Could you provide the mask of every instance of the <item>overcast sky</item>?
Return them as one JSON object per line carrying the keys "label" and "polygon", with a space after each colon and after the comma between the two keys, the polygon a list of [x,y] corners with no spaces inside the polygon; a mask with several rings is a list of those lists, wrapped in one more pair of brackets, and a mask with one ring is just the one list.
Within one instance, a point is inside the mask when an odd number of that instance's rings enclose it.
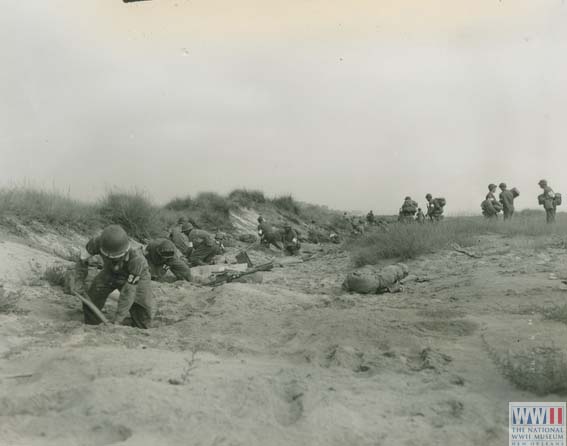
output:
{"label": "overcast sky", "polygon": [[423,203],[426,192],[448,198],[447,212],[478,212],[488,183],[504,181],[520,189],[517,208],[537,207],[538,179],[547,178],[556,191],[567,192],[567,178],[563,174],[567,159],[567,4],[562,0],[156,0],[126,4],[119,0],[3,0],[0,18],[0,183],[7,184],[26,182],[67,191],[79,198],[94,200],[110,187],[145,189],[156,203],[202,191],[227,192],[237,187],[261,189],[270,195],[290,193],[299,199],[342,209],[395,213],[407,194]]}

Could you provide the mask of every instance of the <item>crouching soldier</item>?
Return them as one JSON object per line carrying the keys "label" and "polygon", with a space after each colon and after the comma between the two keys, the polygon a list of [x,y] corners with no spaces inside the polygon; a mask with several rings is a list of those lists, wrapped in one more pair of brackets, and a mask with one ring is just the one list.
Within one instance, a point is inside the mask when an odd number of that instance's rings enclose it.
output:
{"label": "crouching soldier", "polygon": [[[93,303],[97,308],[102,309],[109,295],[115,290],[119,290],[120,294],[114,323],[124,323],[129,313],[132,326],[145,329],[150,327],[155,308],[151,286],[151,278],[147,261],[144,257],[142,251],[131,247],[128,236],[122,227],[117,225],[110,225],[104,229],[100,235],[88,241],[86,249],[91,256],[98,255],[102,256],[103,266],[102,271],[95,277],[88,291],[88,295]],[[83,305],[85,324],[100,324],[99,320],[87,306]]]}
{"label": "crouching soldier", "polygon": [[167,271],[171,271],[177,280],[183,280],[190,281],[191,275],[189,267],[181,258],[173,243],[169,240],[165,239],[156,239],[149,242],[144,251],[144,255],[148,263],[152,280],[162,280]]}
{"label": "crouching soldier", "polygon": [[215,256],[220,252],[220,248],[213,236],[205,230],[195,229],[191,223],[185,223],[182,227],[182,232],[186,235],[189,242],[189,246],[190,250],[188,254],[188,259],[191,266],[210,264]]}
{"label": "crouching soldier", "polygon": [[271,244],[277,248],[277,249],[282,250],[282,246],[280,245],[281,235],[269,224],[266,221],[262,216],[258,216],[258,234],[260,238],[262,244],[269,248]]}
{"label": "crouching soldier", "polygon": [[284,248],[285,253],[289,255],[296,255],[299,251],[301,247],[299,242],[299,238],[297,233],[288,222],[284,226],[283,236],[282,236]]}

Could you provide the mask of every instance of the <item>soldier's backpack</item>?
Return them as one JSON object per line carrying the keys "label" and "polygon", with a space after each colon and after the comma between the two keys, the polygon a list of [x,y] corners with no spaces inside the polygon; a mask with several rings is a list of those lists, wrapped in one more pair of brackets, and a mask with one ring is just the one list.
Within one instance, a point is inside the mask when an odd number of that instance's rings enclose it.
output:
{"label": "soldier's backpack", "polygon": [[514,198],[516,198],[521,195],[520,194],[519,190],[515,187],[511,189],[511,192]]}
{"label": "soldier's backpack", "polygon": [[560,193],[555,193],[554,203],[557,207],[558,206],[562,204],[562,194]]}
{"label": "soldier's backpack", "polygon": [[404,201],[404,202],[401,209],[404,214],[415,214],[417,211],[418,204],[414,201]]}
{"label": "soldier's backpack", "polygon": [[492,200],[486,199],[481,204],[481,208],[484,216],[485,215],[493,215],[497,213],[493,204]]}
{"label": "soldier's backpack", "polygon": [[545,194],[541,194],[539,195],[538,196],[538,204],[540,205],[544,205],[545,203]]}
{"label": "soldier's backpack", "polygon": [[438,198],[434,199],[436,200],[439,206],[439,207],[443,208],[446,204],[446,199],[444,198]]}

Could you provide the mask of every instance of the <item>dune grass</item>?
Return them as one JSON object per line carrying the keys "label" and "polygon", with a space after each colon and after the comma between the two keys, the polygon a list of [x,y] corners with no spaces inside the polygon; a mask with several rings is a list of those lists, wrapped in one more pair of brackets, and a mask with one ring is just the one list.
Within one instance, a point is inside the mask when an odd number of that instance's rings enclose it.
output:
{"label": "dune grass", "polygon": [[550,238],[554,235],[567,236],[567,219],[562,215],[558,215],[558,222],[554,225],[546,225],[545,216],[542,212],[519,213],[511,222],[495,221],[489,221],[481,217],[462,217],[448,218],[440,223],[414,224],[404,224],[396,223],[388,226],[388,231],[384,232],[378,229],[370,231],[364,236],[351,240],[348,246],[356,266],[375,264],[385,259],[394,259],[405,260],[447,248],[456,243],[464,247],[474,245],[482,235],[497,234],[507,237],[525,236],[532,238]]}
{"label": "dune grass", "polygon": [[25,186],[15,186],[0,189],[0,209],[3,215],[13,215],[21,218],[24,222],[33,220],[56,226],[69,226],[78,229],[88,229],[99,225],[101,220],[96,206],[73,199],[67,194],[56,190],[48,191]]}

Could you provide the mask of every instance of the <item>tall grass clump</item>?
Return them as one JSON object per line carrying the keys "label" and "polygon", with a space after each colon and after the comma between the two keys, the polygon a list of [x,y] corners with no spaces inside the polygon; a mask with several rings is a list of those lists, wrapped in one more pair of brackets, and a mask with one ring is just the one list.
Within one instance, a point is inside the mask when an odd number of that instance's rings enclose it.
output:
{"label": "tall grass clump", "polygon": [[299,205],[295,200],[292,195],[282,195],[272,199],[271,202],[278,210],[299,216],[301,212],[301,209]]}
{"label": "tall grass clump", "polygon": [[112,191],[106,193],[100,203],[99,209],[101,216],[106,223],[112,223],[121,225],[128,233],[132,237],[140,241],[150,238],[160,231],[158,214],[160,208],[153,206],[148,197],[143,193],[139,191],[129,192],[120,192]]}
{"label": "tall grass clump", "polygon": [[231,202],[237,205],[245,207],[251,207],[254,205],[262,204],[266,203],[266,199],[264,193],[258,190],[236,189],[229,193],[228,198]]}
{"label": "tall grass clump", "polygon": [[235,205],[228,199],[216,193],[208,192],[204,192],[198,194],[195,198],[188,196],[184,198],[176,198],[172,200],[165,205],[165,209],[176,212],[178,215],[182,215],[195,222],[197,226],[213,230],[228,230],[232,229],[232,225],[230,221],[230,211]]}
{"label": "tall grass clump", "polygon": [[55,190],[49,191],[24,186],[20,187],[13,187],[0,189],[0,208],[4,214],[11,214],[24,220],[33,220],[53,225],[69,226],[78,229],[90,229],[99,223],[98,211],[95,205],[86,203],[73,199],[69,195]]}

